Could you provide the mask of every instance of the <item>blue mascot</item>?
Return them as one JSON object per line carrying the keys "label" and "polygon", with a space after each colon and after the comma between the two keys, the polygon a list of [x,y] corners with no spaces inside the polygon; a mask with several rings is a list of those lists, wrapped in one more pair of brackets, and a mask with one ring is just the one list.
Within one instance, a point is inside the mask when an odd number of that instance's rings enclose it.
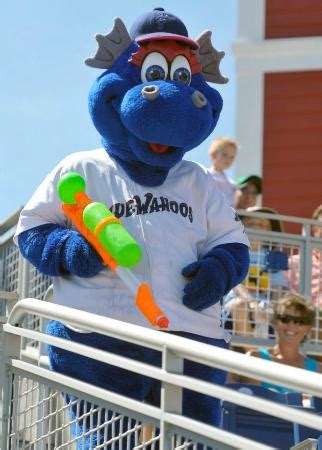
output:
{"label": "blue mascot", "polygon": [[[206,82],[223,83],[227,81],[220,73],[219,64],[224,52],[216,52],[211,43],[211,31],[206,31],[195,41],[189,38],[185,25],[179,18],[160,7],[137,18],[129,34],[121,19],[115,19],[113,30],[106,35],[97,34],[98,49],[95,57],[86,60],[86,65],[105,70],[94,83],[89,93],[89,110],[93,123],[102,137],[103,148],[71,154],[58,164],[45,179],[22,211],[16,234],[16,240],[24,257],[40,270],[54,278],[54,299],[56,303],[143,326],[150,326],[134,305],[133,296],[116,276],[105,266],[97,252],[68,221],[62,210],[55,188],[61,176],[71,171],[79,172],[86,181],[88,195],[96,201],[106,204],[142,247],[142,261],[133,269],[136,276],[148,283],[158,304],[169,319],[168,332],[217,347],[226,348],[229,340],[221,321],[222,297],[247,276],[249,262],[248,249],[249,243],[237,214],[231,209],[206,169],[199,164],[183,160],[185,153],[202,143],[214,130],[222,108],[222,97]],[[49,358],[53,370],[139,400],[159,405],[160,386],[154,380],[53,347],[49,347]],[[160,364],[158,352],[93,333],[89,333],[55,321],[49,324],[48,333],[151,364]],[[217,400],[185,390],[183,401],[183,414],[209,424],[219,425],[219,405]],[[187,361],[183,369],[187,375],[221,384],[225,383],[225,372]],[[102,441],[98,432],[94,440],[83,439],[78,449],[94,448]],[[77,431],[85,434],[90,424],[83,420]],[[84,403],[73,415],[86,412]]]}

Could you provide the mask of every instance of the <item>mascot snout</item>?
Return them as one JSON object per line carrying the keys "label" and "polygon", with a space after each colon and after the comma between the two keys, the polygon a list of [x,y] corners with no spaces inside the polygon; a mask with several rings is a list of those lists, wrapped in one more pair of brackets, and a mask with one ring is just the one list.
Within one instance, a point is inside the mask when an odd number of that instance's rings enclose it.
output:
{"label": "mascot snout", "polygon": [[143,141],[183,148],[192,145],[198,145],[209,131],[209,126],[213,121],[213,110],[221,110],[220,105],[210,103],[200,91],[179,82],[165,81],[159,81],[152,84],[139,85],[127,91],[121,103],[120,110],[120,118],[126,129],[136,137]]}

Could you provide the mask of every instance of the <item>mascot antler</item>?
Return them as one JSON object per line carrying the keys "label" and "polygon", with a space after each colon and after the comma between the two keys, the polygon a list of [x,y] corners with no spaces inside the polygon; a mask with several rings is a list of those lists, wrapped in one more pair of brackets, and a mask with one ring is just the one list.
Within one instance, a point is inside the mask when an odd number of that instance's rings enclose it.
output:
{"label": "mascot antler", "polygon": [[202,68],[202,72],[206,81],[221,84],[228,83],[228,78],[222,76],[220,72],[219,65],[222,58],[224,57],[225,53],[224,51],[218,51],[212,46],[211,39],[212,31],[204,31],[196,40],[200,47],[197,52]]}
{"label": "mascot antler", "polygon": [[123,52],[127,48],[128,48],[131,42],[131,39],[124,23],[119,17],[114,19],[113,29],[106,35],[98,34],[95,36],[99,46],[97,52],[93,58],[88,58],[85,60],[85,64],[94,68],[107,69],[111,67],[114,62]]}

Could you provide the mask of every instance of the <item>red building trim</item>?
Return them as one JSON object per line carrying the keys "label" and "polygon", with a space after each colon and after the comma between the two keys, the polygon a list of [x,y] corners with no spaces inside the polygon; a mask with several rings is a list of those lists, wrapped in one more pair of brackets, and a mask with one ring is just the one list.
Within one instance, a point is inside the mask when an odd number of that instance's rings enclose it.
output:
{"label": "red building trim", "polygon": [[274,38],[300,37],[309,36],[322,36],[322,0],[266,0],[265,29],[265,38],[269,39]]}

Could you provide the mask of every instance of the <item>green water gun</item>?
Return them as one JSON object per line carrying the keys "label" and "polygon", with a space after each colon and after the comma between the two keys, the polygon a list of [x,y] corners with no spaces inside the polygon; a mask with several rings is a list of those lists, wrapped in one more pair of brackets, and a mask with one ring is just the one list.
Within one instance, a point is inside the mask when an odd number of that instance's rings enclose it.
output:
{"label": "green water gun", "polygon": [[151,291],[148,285],[140,282],[130,269],[140,262],[142,253],[139,245],[122,224],[103,203],[93,202],[86,194],[86,184],[81,175],[75,172],[70,172],[60,178],[58,183],[57,190],[59,197],[63,202],[62,209],[78,230],[84,237],[96,250],[101,257],[104,265],[108,265],[112,271],[116,273],[136,296],[136,305],[153,326],[157,326],[160,328],[167,328],[169,324],[168,319],[154,301]]}

